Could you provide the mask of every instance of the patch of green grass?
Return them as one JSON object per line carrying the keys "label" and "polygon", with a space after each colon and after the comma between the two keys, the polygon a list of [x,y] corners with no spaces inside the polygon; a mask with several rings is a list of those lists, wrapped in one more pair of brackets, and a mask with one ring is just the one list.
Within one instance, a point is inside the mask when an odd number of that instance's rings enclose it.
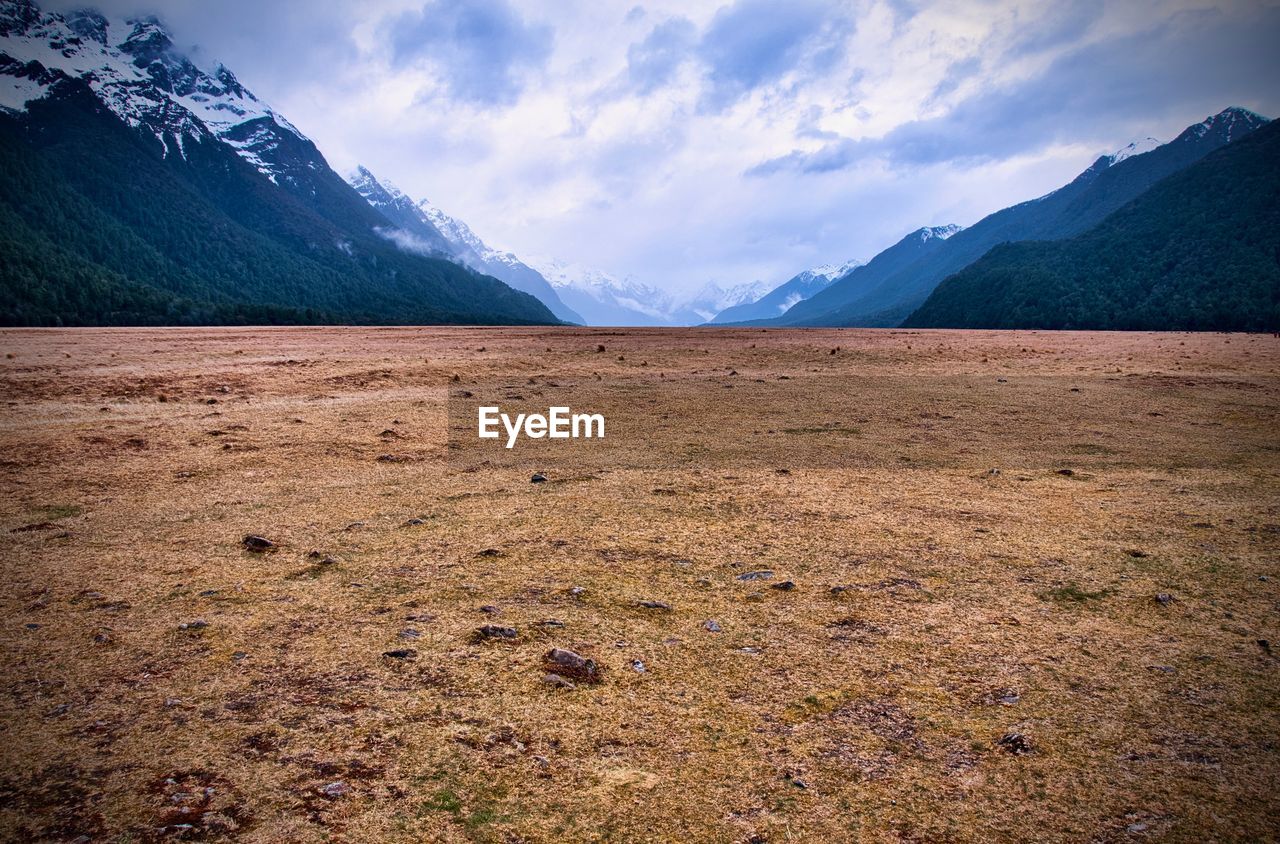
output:
{"label": "patch of green grass", "polygon": [[451,788],[445,787],[437,790],[428,798],[419,804],[417,814],[421,815],[432,812],[442,812],[450,815],[453,821],[472,833],[487,825],[500,822],[507,819],[499,810],[496,804],[486,796],[478,798],[478,805],[468,811],[461,796]]}
{"label": "patch of green grass", "polygon": [[1041,595],[1042,600],[1050,600],[1062,603],[1083,603],[1093,600],[1100,600],[1114,593],[1113,589],[1103,589],[1092,592],[1082,589],[1079,585],[1072,583],[1063,586],[1054,588]]}
{"label": "patch of green grass", "polygon": [[860,436],[862,432],[860,428],[854,427],[845,427],[837,425],[831,425],[827,426],[815,426],[809,427],[787,428],[782,429],[782,433],[791,435],[806,434],[838,434],[844,436]]}
{"label": "patch of green grass", "polygon": [[1109,447],[1094,443],[1082,442],[1084,443],[1074,443],[1069,445],[1069,451],[1074,454],[1085,455],[1115,455],[1115,450]]}
{"label": "patch of green grass", "polygon": [[46,505],[39,511],[46,520],[54,520],[74,517],[79,515],[84,511],[80,505],[62,504],[60,505]]}
{"label": "patch of green grass", "polygon": [[462,810],[462,802],[458,795],[448,788],[444,788],[439,790],[429,798],[420,804],[419,813],[443,811],[453,815],[455,819],[460,819]]}

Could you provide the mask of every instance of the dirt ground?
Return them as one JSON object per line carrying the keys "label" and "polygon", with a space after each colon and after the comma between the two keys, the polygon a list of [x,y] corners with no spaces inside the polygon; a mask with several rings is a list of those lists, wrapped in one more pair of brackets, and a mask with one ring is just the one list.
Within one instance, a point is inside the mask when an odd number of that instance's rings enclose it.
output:
{"label": "dirt ground", "polygon": [[[1259,841],[1280,839],[1280,345],[1274,336],[1002,332],[330,328],[0,331],[0,640],[0,836],[7,840],[484,841]],[[610,426],[603,446],[541,442],[539,451],[480,451],[450,414],[492,391],[534,405],[554,394],[605,411]],[[545,655],[564,648],[596,661],[599,681],[549,678]],[[275,543],[263,552],[245,548],[249,534]]]}

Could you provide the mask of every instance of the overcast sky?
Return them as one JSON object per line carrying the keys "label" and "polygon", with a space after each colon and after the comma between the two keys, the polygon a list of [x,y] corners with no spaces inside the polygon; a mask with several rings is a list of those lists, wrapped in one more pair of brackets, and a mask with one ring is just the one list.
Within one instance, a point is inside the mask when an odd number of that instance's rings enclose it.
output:
{"label": "overcast sky", "polygon": [[1150,135],[1162,140],[1228,105],[1247,106],[1269,117],[1280,114],[1280,4],[1261,2],[1074,2],[958,2],[779,0],[622,0],[399,0],[348,2],[305,0],[106,0],[105,11],[156,13],[168,23],[178,45],[227,64],[243,82],[313,139],[340,173],[359,163],[465,221],[491,245],[524,255],[553,257],[672,289],[762,280],[778,282],[811,265],[869,257],[918,226],[974,222],[989,211],[1042,194],[1068,181],[1098,155]]}

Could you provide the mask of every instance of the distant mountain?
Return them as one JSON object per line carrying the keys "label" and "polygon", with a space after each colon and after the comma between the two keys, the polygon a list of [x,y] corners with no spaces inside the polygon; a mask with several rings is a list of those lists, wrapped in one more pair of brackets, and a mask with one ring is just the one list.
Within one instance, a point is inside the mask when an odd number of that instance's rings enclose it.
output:
{"label": "distant mountain", "polygon": [[557,320],[539,301],[500,282],[444,261],[405,253],[377,233],[393,225],[331,170],[312,141],[254,96],[222,65],[202,69],[178,51],[155,18],[117,20],[88,11],[48,15],[28,0],[0,0],[0,324],[146,324],[247,322],[474,323],[549,323]]}
{"label": "distant mountain", "polygon": [[841,265],[824,265],[803,271],[760,297],[723,309],[711,320],[709,324],[723,324],[775,318],[784,314],[796,304],[827,288],[830,284],[863,264],[857,260],[851,260]]}
{"label": "distant mountain", "polygon": [[550,259],[530,259],[537,270],[554,288],[562,301],[584,318],[586,324],[594,326],[664,326],[672,324],[669,313],[673,305],[673,297],[664,291],[630,279],[619,279],[604,272]]}
{"label": "distant mountain", "polygon": [[449,216],[426,200],[415,202],[388,181],[379,181],[367,168],[359,167],[348,176],[348,182],[368,203],[391,221],[395,228],[382,231],[383,235],[408,251],[445,258],[500,280],[514,288],[535,296],[558,318],[567,322],[584,323],[583,318],[564,304],[546,279],[511,253],[491,249],[464,223]]}
{"label": "distant mountain", "polygon": [[994,213],[947,240],[946,244],[869,286],[857,271],[794,308],[771,325],[895,326],[923,302],[942,279],[979,259],[996,244],[1024,240],[1051,240],[1070,237],[1087,230],[1163,178],[1182,169],[1229,142],[1240,139],[1264,124],[1267,120],[1242,108],[1231,108],[1189,127],[1171,142],[1151,148],[1151,139],[1100,158],[1069,184],[1049,194]]}
{"label": "distant mountain", "polygon": [[530,259],[565,302],[584,316],[587,324],[595,326],[639,326],[646,327],[701,325],[723,309],[758,297],[768,289],[763,282],[746,283],[727,288],[711,282],[691,293],[671,293],[628,277],[621,279],[602,271],[550,259]]}
{"label": "distant mountain", "polygon": [[723,311],[745,305],[758,300],[770,291],[769,284],[759,281],[740,284],[725,288],[713,282],[705,285],[690,296],[676,299],[668,316],[675,325],[697,325],[711,322]]}
{"label": "distant mountain", "polygon": [[1020,242],[997,246],[978,261],[944,281],[904,324],[913,327],[1280,331],[1280,125],[1280,120],[1261,127],[1163,180],[1083,234],[1065,240]]}
{"label": "distant mountain", "polygon": [[755,320],[747,324],[760,325],[809,325],[825,324],[821,320],[837,318],[845,309],[889,278],[942,249],[947,241],[963,229],[957,225],[927,227],[915,230],[865,264],[857,266],[814,295],[795,304],[779,317]]}

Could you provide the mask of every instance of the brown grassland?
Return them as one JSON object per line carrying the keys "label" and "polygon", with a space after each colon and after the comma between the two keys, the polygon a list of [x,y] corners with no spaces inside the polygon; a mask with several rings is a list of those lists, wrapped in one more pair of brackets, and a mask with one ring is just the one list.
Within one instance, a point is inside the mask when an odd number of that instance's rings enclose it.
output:
{"label": "brown grassland", "polygon": [[[1280,839],[1280,343],[1273,336],[1000,332],[519,329],[222,329],[0,331],[0,577],[0,837],[7,840],[482,841],[1260,841]],[[450,392],[549,384],[608,407],[608,452],[481,453],[446,438]],[[556,646],[597,661],[601,683],[549,683],[543,656]],[[477,636],[484,624],[515,628],[515,638]],[[277,543],[264,553],[244,548],[250,533]]]}

